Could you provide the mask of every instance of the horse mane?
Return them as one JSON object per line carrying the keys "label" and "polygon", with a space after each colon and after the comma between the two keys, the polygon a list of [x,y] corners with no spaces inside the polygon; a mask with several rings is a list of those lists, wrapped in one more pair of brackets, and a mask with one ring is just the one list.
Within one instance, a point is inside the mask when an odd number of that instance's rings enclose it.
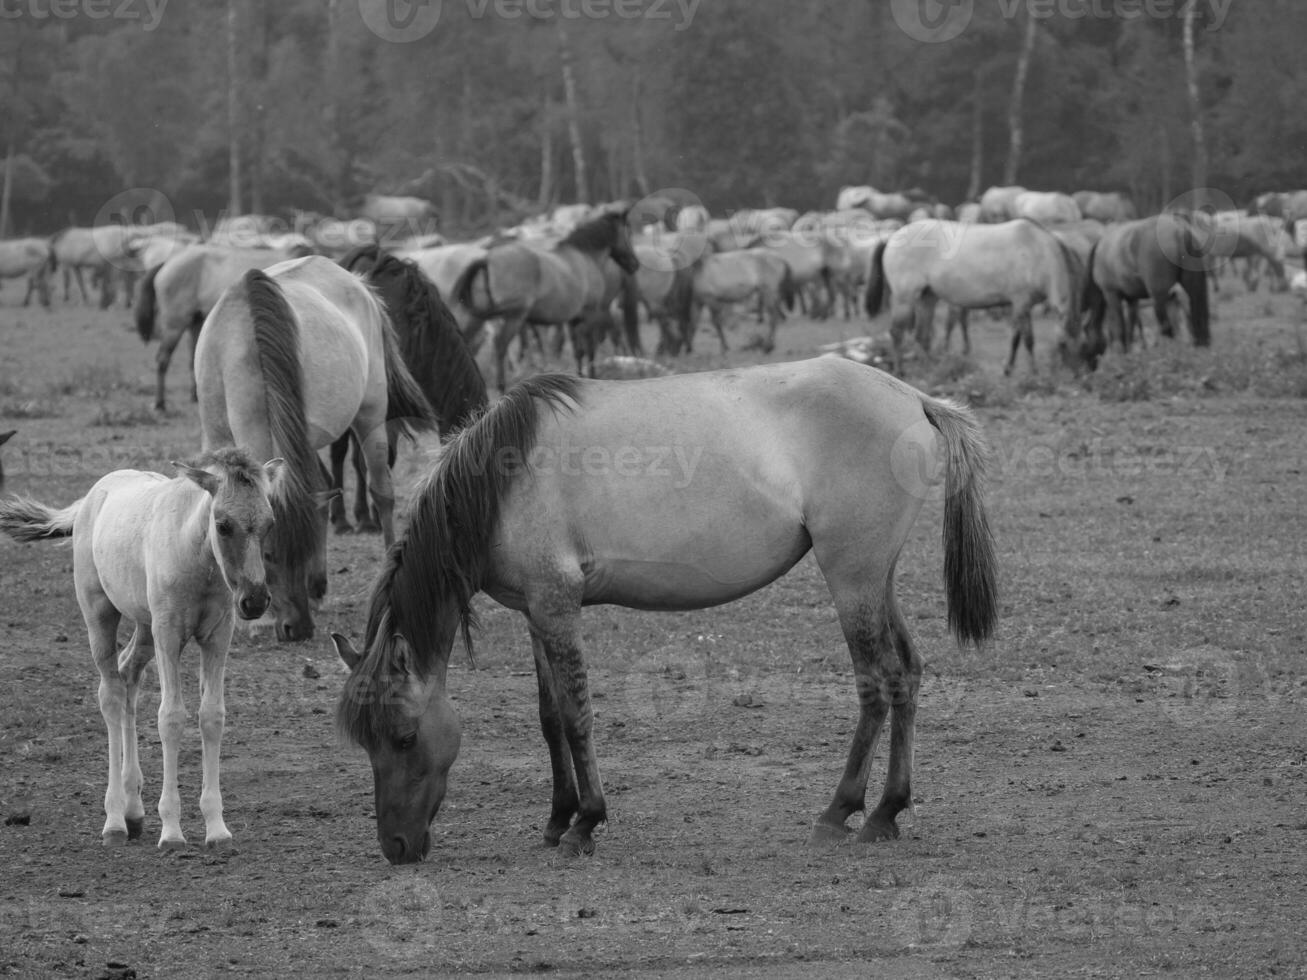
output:
{"label": "horse mane", "polygon": [[249,270],[243,278],[266,395],[269,429],[275,449],[287,462],[278,491],[272,498],[275,520],[269,539],[269,547],[292,565],[304,564],[313,553],[316,534],[316,503],[312,495],[323,488],[320,462],[309,441],[300,357],[298,321],[278,283],[261,270]]}
{"label": "horse mane", "polygon": [[488,403],[484,380],[464,341],[456,320],[434,284],[415,263],[384,253],[374,255],[367,280],[380,294],[390,314],[403,362],[435,411],[442,438],[462,427]]}
{"label": "horse mane", "polygon": [[502,399],[449,442],[414,498],[405,532],[390,549],[372,589],[365,635],[365,659],[349,676],[338,703],[336,718],[339,731],[364,748],[378,744],[386,737],[388,700],[376,685],[393,684],[401,673],[401,644],[414,654],[408,666],[424,679],[448,658],[449,652],[434,641],[449,616],[455,614],[466,645],[471,651],[471,628],[476,624],[470,601],[483,585],[492,539],[497,531],[502,502],[536,443],[543,408],[559,410],[578,400],[580,381],[572,376],[558,374],[537,376],[515,385]]}
{"label": "horse mane", "polygon": [[603,252],[612,248],[618,242],[618,228],[626,220],[624,215],[616,212],[609,212],[579,225],[558,243],[558,247],[569,246],[582,251],[595,252]]}

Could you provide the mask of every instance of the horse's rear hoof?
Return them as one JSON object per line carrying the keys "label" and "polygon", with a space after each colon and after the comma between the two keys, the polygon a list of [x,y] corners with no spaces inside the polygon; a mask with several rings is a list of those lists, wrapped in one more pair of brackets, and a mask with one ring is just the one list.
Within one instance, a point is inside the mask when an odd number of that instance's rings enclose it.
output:
{"label": "horse's rear hoof", "polygon": [[142,837],[144,826],[144,816],[133,818],[129,817],[125,820],[127,831],[127,838],[130,840],[137,840]]}
{"label": "horse's rear hoof", "polygon": [[227,836],[205,841],[205,849],[211,852],[222,853],[231,853],[234,849],[233,839],[229,833]]}
{"label": "horse's rear hoof", "polygon": [[858,836],[858,842],[863,843],[874,843],[898,839],[901,833],[895,822],[868,818]]}
{"label": "horse's rear hoof", "polygon": [[828,849],[840,846],[846,843],[853,833],[849,828],[842,826],[836,826],[819,820],[814,826],[810,839],[810,846],[819,849]]}
{"label": "horse's rear hoof", "polygon": [[563,860],[578,860],[582,857],[592,855],[595,850],[595,843],[592,837],[587,835],[583,836],[569,831],[560,838],[557,848],[557,853]]}
{"label": "horse's rear hoof", "polygon": [[102,845],[106,847],[116,847],[125,846],[129,838],[126,831],[113,830],[102,833]]}

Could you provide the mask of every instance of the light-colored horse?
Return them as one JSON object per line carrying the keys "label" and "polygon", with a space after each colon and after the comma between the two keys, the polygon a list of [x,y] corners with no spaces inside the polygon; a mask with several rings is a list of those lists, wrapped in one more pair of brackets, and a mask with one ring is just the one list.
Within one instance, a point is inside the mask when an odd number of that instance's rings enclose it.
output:
{"label": "light-colored horse", "polygon": [[981,221],[985,223],[999,223],[1016,219],[1015,204],[1016,198],[1021,194],[1026,192],[1026,188],[1019,185],[992,186],[983,193],[979,202],[981,210]]}
{"label": "light-colored horse", "polygon": [[763,311],[768,331],[762,342],[764,352],[773,350],[777,326],[784,317],[782,306],[793,307],[794,286],[789,266],[781,256],[765,246],[719,253],[705,253],[694,266],[691,291],[692,306],[683,342],[686,352],[692,351],[692,340],[699,318],[699,310],[706,305],[724,354],[728,349],[725,333],[728,315],[738,303],[757,302]]}
{"label": "light-colored horse", "polygon": [[1029,219],[1047,225],[1078,222],[1084,217],[1072,196],[1058,192],[1047,192],[1025,191],[1014,198],[1012,203],[1013,217]]}
{"label": "light-colored horse", "polygon": [[403,420],[406,431],[435,428],[433,409],[404,365],[393,329],[381,301],[361,279],[325,257],[313,256],[249,271],[224,293],[204,322],[195,355],[202,442],[206,449],[229,445],[247,446],[258,459],[285,458],[285,492],[277,499],[277,521],[269,545],[269,584],[279,640],[310,639],[314,628],[309,602],[326,594],[326,504],[332,493],[325,488],[319,451],[350,430],[364,453],[372,496],[387,547],[394,539],[394,495],[388,463],[387,419]]}
{"label": "light-colored horse", "polygon": [[[82,500],[60,511],[21,497],[0,502],[0,530],[22,541],[72,536],[74,585],[100,680],[99,703],[107,730],[109,762],[102,841],[115,846],[142,836],[144,819],[136,721],[140,677],[152,659],[157,663],[161,693],[158,720],[163,759],[163,788],[157,809],[163,826],[158,844],[161,849],[184,847],[178,784],[178,753],[186,716],[180,676],[180,655],[193,638],[201,650],[199,725],[202,743],[203,780],[200,801],[208,847],[229,842],[219,783],[219,755],[224,726],[224,670],[233,630],[233,614],[247,620],[260,617],[270,602],[262,554],[274,518],[270,500],[280,489],[281,460],[260,465],[244,450],[227,449],[205,454],[192,465],[178,464],[179,477],[129,470],[114,471],[99,480]],[[130,642],[119,652],[116,633],[123,617],[135,626]]]}
{"label": "light-colored horse", "polygon": [[194,353],[199,333],[205,317],[225,290],[250,269],[263,269],[287,259],[296,254],[260,248],[236,249],[206,243],[186,247],[146,274],[136,295],[135,324],[144,343],[158,337],[155,409],[161,412],[166,411],[166,377],[173,353],[183,336],[189,333],[191,339],[189,368],[192,381],[192,398],[197,397],[194,376]]}
{"label": "light-colored horse", "polygon": [[83,303],[90,302],[82,274],[83,270],[89,271],[101,287],[100,308],[107,308],[114,299],[113,278],[119,277],[133,265],[134,244],[138,233],[134,226],[111,224],[92,227],[69,227],[52,236],[51,245],[63,277],[63,298],[66,303],[70,298],[71,282],[75,280]]}
{"label": "light-colored horse", "polygon": [[[996,562],[982,496],[983,439],[971,413],[858,363],[824,358],[637,381],[596,382],[549,375],[521,382],[448,446],[417,493],[404,536],[391,552],[374,586],[362,652],[334,633],[336,649],[351,671],[336,709],[339,728],[368,752],[373,771],[378,839],[386,859],[397,864],[423,860],[459,747],[460,723],[446,687],[448,659],[460,628],[468,639],[471,598],[480,591],[526,617],[537,669],[540,717],[553,771],[553,798],[543,839],[570,857],[594,850],[593,829],[606,820],[583,647],[582,608],[599,602],[649,610],[701,609],[738,599],[780,578],[811,550],[830,591],[853,663],[859,712],[842,776],[811,837],[827,847],[850,839],[849,816],[867,812],[856,839],[869,843],[897,838],[896,814],[911,805],[915,714],[923,667],[894,594],[895,567],[926,497],[942,490],[947,621],[959,641],[981,643],[993,633],[997,619]],[[870,766],[887,718],[891,737],[888,771],[878,806],[865,810]],[[565,461],[581,445],[590,459],[616,460],[616,465],[575,467]],[[665,446],[687,449],[661,467]]]}
{"label": "light-colored horse", "polygon": [[636,242],[633,247],[640,264],[635,274],[635,281],[639,299],[650,319],[658,325],[660,337],[657,353],[676,357],[685,349],[690,328],[691,304],[695,262],[708,248],[706,238],[701,234],[659,235],[656,242]]}
{"label": "light-colored horse", "polygon": [[370,194],[365,196],[358,210],[358,216],[373,223],[380,241],[390,241],[433,232],[437,230],[439,214],[434,204],[422,198],[411,196]]}
{"label": "light-colored horse", "polygon": [[913,334],[928,352],[936,303],[942,301],[967,310],[1011,305],[1013,320],[1012,342],[1006,372],[1012,371],[1023,340],[1034,369],[1032,310],[1037,303],[1047,302],[1063,315],[1063,335],[1079,337],[1081,265],[1066,246],[1041,225],[1024,219],[994,225],[932,220],[906,225],[877,248],[866,291],[866,312],[874,317],[882,308],[887,290],[891,298],[891,336],[894,346],[896,372],[901,371],[903,336]]}
{"label": "light-colored horse", "polygon": [[577,228],[551,248],[516,241],[490,249],[485,256],[468,264],[453,291],[454,300],[472,314],[466,331],[473,349],[477,348],[483,323],[495,317],[502,321],[493,338],[497,386],[501,392],[506,389],[505,358],[509,345],[526,324],[564,326],[594,310],[604,308],[613,297],[612,284],[607,264],[610,258],[625,272],[634,273],[639,264],[631,246],[625,213],[607,212]]}
{"label": "light-colored horse", "polygon": [[47,240],[39,238],[23,238],[19,239],[0,240],[0,280],[14,278],[27,277],[27,287],[22,306],[29,305],[33,292],[37,294],[41,303],[46,309],[50,309],[50,293],[49,276],[57,266],[57,260]]}
{"label": "light-colored horse", "polygon": [[1138,217],[1137,209],[1130,197],[1122,192],[1100,192],[1081,190],[1072,195],[1084,218],[1096,220],[1105,224],[1109,223],[1133,220]]}
{"label": "light-colored horse", "polygon": [[822,236],[796,233],[791,230],[766,236],[761,246],[768,249],[783,259],[789,269],[791,282],[798,298],[804,303],[806,313],[816,319],[823,319],[830,315],[835,298],[828,261],[828,250],[823,247]]}

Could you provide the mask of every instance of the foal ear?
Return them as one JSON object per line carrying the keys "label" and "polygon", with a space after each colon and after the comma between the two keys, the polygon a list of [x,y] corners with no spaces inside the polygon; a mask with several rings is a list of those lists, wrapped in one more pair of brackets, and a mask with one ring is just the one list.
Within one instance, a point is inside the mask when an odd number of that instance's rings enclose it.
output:
{"label": "foal ear", "polygon": [[173,461],[171,465],[177,468],[179,474],[193,481],[211,495],[216,494],[220,484],[219,478],[213,474],[183,462]]}
{"label": "foal ear", "polygon": [[340,634],[332,632],[330,636],[337,653],[349,670],[353,671],[363,659],[362,654],[357,652],[348,638]]}
{"label": "foal ear", "polygon": [[263,464],[263,468],[270,485],[276,486],[284,476],[286,468],[286,463],[284,458],[276,457]]}

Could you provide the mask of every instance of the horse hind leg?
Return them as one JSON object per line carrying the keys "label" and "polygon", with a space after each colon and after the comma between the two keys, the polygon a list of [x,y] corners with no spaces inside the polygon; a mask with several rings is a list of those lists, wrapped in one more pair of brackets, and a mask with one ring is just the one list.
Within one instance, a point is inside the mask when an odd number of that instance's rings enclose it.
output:
{"label": "horse hind leg", "polygon": [[543,833],[544,844],[551,847],[557,846],[568,829],[579,807],[579,798],[571,756],[571,749],[564,730],[562,713],[557,694],[554,688],[553,674],[543,642],[538,636],[532,633],[532,643],[537,677],[541,728],[549,751],[553,781],[551,812]]}
{"label": "horse hind leg", "polygon": [[124,754],[123,759],[123,787],[127,798],[125,820],[128,840],[140,839],[144,830],[143,779],[139,761],[137,722],[137,710],[140,678],[145,668],[154,657],[153,638],[148,625],[138,623],[129,643],[118,656],[118,672],[126,684],[125,712],[122,725]]}
{"label": "horse hind leg", "polygon": [[108,755],[107,779],[104,806],[106,817],[101,836],[106,847],[125,844],[130,835],[127,821],[129,795],[126,789],[124,760],[125,756],[124,732],[127,712],[128,694],[127,685],[119,672],[116,636],[121,614],[97,588],[93,595],[79,595],[93,661],[100,675],[98,702],[106,728]]}

